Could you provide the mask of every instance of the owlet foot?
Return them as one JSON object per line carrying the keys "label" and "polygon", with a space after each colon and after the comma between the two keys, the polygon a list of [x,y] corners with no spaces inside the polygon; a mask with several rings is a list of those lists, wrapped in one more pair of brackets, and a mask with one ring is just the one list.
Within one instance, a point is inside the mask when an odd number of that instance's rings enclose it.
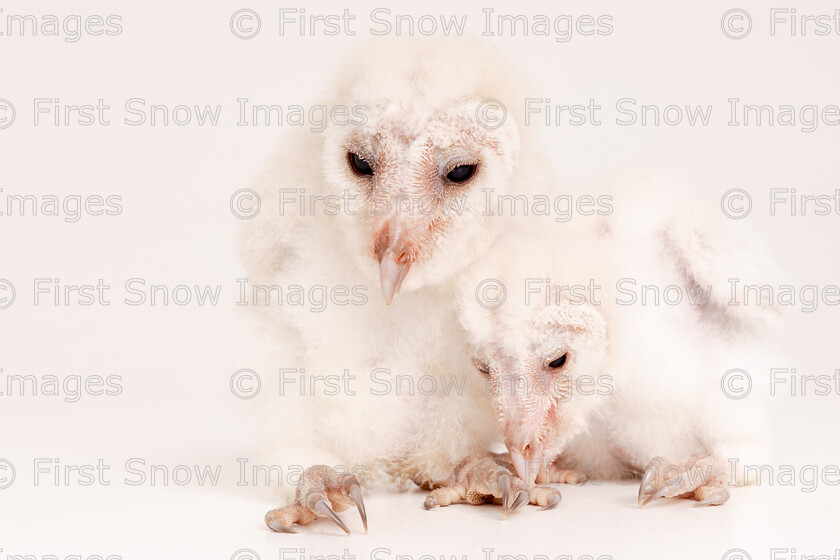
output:
{"label": "owlet foot", "polygon": [[537,482],[561,483],[564,484],[581,485],[587,482],[589,479],[588,475],[582,470],[565,468],[553,463],[548,466],[548,477],[545,476],[545,471],[541,470],[536,479]]}
{"label": "owlet foot", "polygon": [[295,525],[306,525],[319,518],[328,518],[336,524],[349,535],[350,531],[337,514],[355,504],[361,517],[365,533],[367,532],[367,518],[359,480],[356,475],[347,473],[336,473],[332,468],[325,465],[317,465],[306,470],[297,488],[294,502],[284,507],[269,511],[265,517],[265,524],[275,532],[296,533]]}
{"label": "owlet foot", "polygon": [[695,498],[698,502],[695,506],[720,505],[729,500],[730,494],[723,475],[714,471],[714,462],[712,456],[701,459],[692,457],[684,461],[675,461],[660,457],[656,457],[650,461],[645,470],[638,494],[638,507],[643,507],[655,499],[676,497],[685,498]]}
{"label": "owlet foot", "polygon": [[454,471],[447,483],[431,491],[424,503],[425,508],[445,507],[454,503],[465,502],[475,505],[491,503],[503,506],[503,514],[504,518],[524,504],[528,503],[540,506],[542,510],[550,509],[558,505],[561,500],[560,491],[547,486],[535,486],[531,488],[513,473],[513,464],[500,457],[472,457],[462,462]]}

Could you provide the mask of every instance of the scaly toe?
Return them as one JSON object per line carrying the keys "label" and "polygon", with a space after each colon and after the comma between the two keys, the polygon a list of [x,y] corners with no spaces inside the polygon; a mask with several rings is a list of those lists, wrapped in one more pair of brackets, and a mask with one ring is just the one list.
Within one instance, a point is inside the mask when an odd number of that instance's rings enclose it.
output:
{"label": "scaly toe", "polygon": [[561,501],[561,494],[559,493],[553,494],[549,497],[546,505],[540,508],[540,511],[544,511],[547,510],[552,509],[558,505]]}
{"label": "scaly toe", "polygon": [[695,490],[695,498],[699,500],[693,507],[712,506],[722,505],[730,499],[730,492],[725,486],[715,485],[710,485],[708,486],[702,486]]}
{"label": "scaly toe", "polygon": [[278,520],[274,514],[279,510],[270,510],[265,516],[264,520],[266,525],[272,530],[276,532],[283,533],[297,533],[298,531],[291,526],[285,525]]}

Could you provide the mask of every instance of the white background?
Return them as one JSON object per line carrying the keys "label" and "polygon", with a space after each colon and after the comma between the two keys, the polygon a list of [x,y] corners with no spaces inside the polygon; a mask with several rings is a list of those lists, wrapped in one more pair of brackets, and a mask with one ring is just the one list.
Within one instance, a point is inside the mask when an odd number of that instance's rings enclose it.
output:
{"label": "white background", "polygon": [[[0,32],[11,14],[121,15],[122,34],[112,37],[84,37],[73,43],[54,37],[0,37],[0,97],[15,104],[16,122],[0,132],[0,212],[8,195],[120,195],[120,216],[83,216],[75,224],[50,216],[0,216],[0,276],[16,286],[15,304],[0,312],[0,365],[3,375],[121,376],[122,395],[111,397],[84,396],[73,404],[60,397],[0,397],[0,457],[15,466],[15,483],[0,491],[0,558],[16,554],[226,559],[247,548],[266,560],[298,548],[291,556],[333,554],[381,558],[429,554],[484,559],[485,553],[514,555],[719,558],[741,548],[754,559],[830,554],[837,548],[838,486],[825,481],[769,484],[735,491],[725,507],[692,510],[686,501],[661,502],[642,511],[635,508],[636,484],[596,484],[565,488],[562,506],[548,513],[528,508],[502,523],[499,508],[459,506],[425,513],[420,492],[369,496],[370,534],[346,537],[328,523],[317,523],[300,536],[273,534],[262,524],[263,513],[277,504],[270,488],[238,485],[238,457],[254,460],[257,419],[251,402],[233,398],[228,384],[233,371],[245,366],[236,357],[236,278],[241,275],[234,243],[239,223],[229,209],[230,196],[257,172],[285,127],[237,127],[237,98],[284,105],[316,103],[346,46],[369,36],[371,4],[329,2],[306,8],[308,14],[354,13],[356,37],[279,37],[276,3],[138,2],[4,2]],[[729,97],[746,103],[794,106],[840,104],[840,35],[792,37],[784,24],[770,35],[770,8],[757,3],[648,4],[563,2],[455,5],[449,1],[389,7],[393,13],[467,16],[467,35],[484,31],[482,8],[493,7],[498,14],[611,15],[614,32],[606,37],[574,37],[564,44],[547,37],[487,37],[532,76],[531,94],[559,104],[586,104],[591,97],[602,106],[603,125],[541,127],[562,181],[557,190],[595,191],[633,177],[672,177],[698,191],[703,202],[716,209],[724,192],[739,187],[751,195],[754,209],[738,226],[756,229],[773,250],[784,272],[779,284],[826,286],[840,282],[837,240],[839,215],[790,217],[788,205],[770,215],[770,188],[795,188],[799,194],[832,195],[838,187],[838,127],[822,123],[810,134],[797,126],[729,127]],[[772,399],[776,464],[823,469],[838,463],[837,394],[792,396],[786,386]],[[840,365],[835,327],[840,309],[823,304],[808,314],[795,307],[786,315],[781,338],[792,367],[803,374],[831,375]],[[223,105],[218,126],[126,126],[123,103],[134,96],[152,104]],[[151,284],[222,285],[218,306],[127,306],[122,283],[135,276]],[[616,126],[615,101],[627,97],[641,104],[714,105],[709,126]],[[125,485],[125,461],[134,457],[158,465],[221,466],[217,485]],[[112,287],[111,306],[33,305],[34,278],[59,278],[62,284],[91,284],[101,278]],[[96,104],[100,98],[111,107],[111,126],[33,125],[33,99],[59,98],[62,104]],[[56,459],[61,465],[110,464],[109,485],[80,486],[32,472],[35,459]],[[232,14],[245,7],[262,16],[261,34],[248,41],[236,38],[229,27]],[[721,17],[734,7],[752,14],[752,33],[739,41],[722,33]],[[835,14],[832,3],[810,2],[794,5],[799,15]],[[756,391],[768,391],[761,372],[757,373]],[[359,534],[361,524],[348,513],[350,529]],[[9,481],[8,462],[0,476]]]}

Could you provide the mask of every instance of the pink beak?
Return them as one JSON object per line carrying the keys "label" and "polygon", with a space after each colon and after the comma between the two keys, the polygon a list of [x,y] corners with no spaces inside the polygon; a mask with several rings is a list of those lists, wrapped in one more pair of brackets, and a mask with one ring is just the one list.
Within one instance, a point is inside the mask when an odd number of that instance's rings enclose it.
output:
{"label": "pink beak", "polygon": [[545,468],[543,451],[539,445],[534,443],[523,446],[508,446],[514,467],[518,476],[530,486],[534,484],[538,475]]}
{"label": "pink beak", "polygon": [[387,306],[392,303],[394,295],[399,292],[405,277],[409,271],[411,266],[411,262],[405,262],[399,263],[392,251],[387,251],[380,259],[380,283],[382,292]]}
{"label": "pink beak", "polygon": [[382,227],[376,234],[374,243],[375,253],[379,261],[380,285],[386,304],[391,305],[395,294],[399,292],[402,284],[411,267],[412,262],[407,256],[411,243],[410,238],[406,233],[405,229],[391,220]]}

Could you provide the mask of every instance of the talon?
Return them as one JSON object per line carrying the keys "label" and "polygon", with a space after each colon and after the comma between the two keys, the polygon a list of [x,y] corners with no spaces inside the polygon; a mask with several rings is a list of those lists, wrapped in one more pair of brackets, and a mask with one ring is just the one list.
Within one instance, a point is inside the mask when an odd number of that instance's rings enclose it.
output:
{"label": "talon", "polygon": [[317,501],[311,509],[330,519],[335,523],[348,535],[350,535],[350,531],[341,519],[337,515],[330,506],[325,499],[322,498]]}
{"label": "talon", "polygon": [[504,510],[504,514],[505,518],[509,512],[510,488],[510,477],[506,474],[504,474],[499,477],[498,481],[497,481],[502,490],[502,502]]}
{"label": "talon", "polygon": [[354,483],[350,487],[349,492],[357,507],[359,513],[362,520],[365,534],[368,532],[368,528],[366,512],[364,502],[362,496],[361,489],[359,484]]}
{"label": "talon", "polygon": [[528,492],[522,490],[517,493],[517,495],[510,508],[504,507],[504,517],[505,519],[512,513],[517,509],[524,504],[528,502],[529,498]]}
{"label": "talon", "polygon": [[719,482],[720,473],[715,471],[715,462],[713,457],[708,455],[701,459],[699,455],[692,455],[689,459],[682,461],[673,461],[658,456],[650,461],[645,470],[638,494],[638,507],[642,508],[654,500],[665,497],[692,498],[698,501],[694,506],[720,505],[729,499],[730,495],[725,485]]}
{"label": "talon", "polygon": [[274,510],[270,510],[266,515],[264,520],[267,526],[272,530],[276,532],[283,533],[298,533],[298,531],[292,527],[288,527],[284,525],[277,520],[272,517],[270,517]]}
{"label": "talon", "polygon": [[663,485],[653,490],[651,494],[641,502],[638,506],[640,508],[644,507],[652,501],[659,498],[663,497],[667,494],[668,490],[666,485]]}
{"label": "talon", "polygon": [[560,492],[552,494],[548,501],[548,503],[539,510],[543,511],[551,509],[557,506],[560,502],[562,498]]}
{"label": "talon", "polygon": [[424,502],[424,508],[428,510],[428,509],[432,509],[438,506],[439,505],[434,495],[430,494],[426,499]]}
{"label": "talon", "polygon": [[640,508],[644,505],[643,501],[645,496],[653,491],[653,487],[651,483],[655,473],[653,468],[648,468],[645,472],[640,486],[638,495],[637,504]]}
{"label": "talon", "polygon": [[721,505],[728,501],[730,497],[730,491],[725,487],[721,486],[719,489],[719,493],[712,492],[708,497],[699,501],[691,507],[698,507],[714,505],[714,506]]}
{"label": "talon", "polygon": [[292,527],[287,527],[275,520],[271,520],[267,524],[269,528],[276,532],[294,534],[300,532]]}

